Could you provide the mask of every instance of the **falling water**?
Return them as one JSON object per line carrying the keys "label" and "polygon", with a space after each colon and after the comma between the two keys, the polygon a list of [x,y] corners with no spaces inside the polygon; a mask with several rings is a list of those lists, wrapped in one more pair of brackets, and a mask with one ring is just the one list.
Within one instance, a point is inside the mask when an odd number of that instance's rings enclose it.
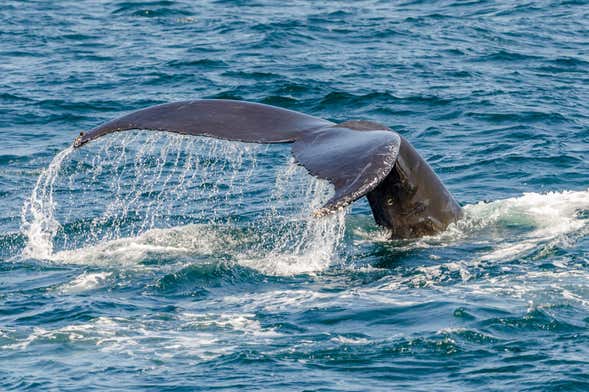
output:
{"label": "falling water", "polygon": [[323,270],[331,263],[341,243],[344,234],[345,224],[345,210],[341,210],[331,215],[320,218],[313,217],[313,212],[321,207],[333,194],[333,189],[328,183],[306,175],[305,169],[297,165],[291,157],[285,169],[280,171],[276,179],[276,183],[271,196],[271,207],[267,213],[265,223],[272,228],[274,234],[263,239],[261,243],[270,242],[264,246],[257,246],[254,251],[259,254],[262,248],[269,249],[264,258],[260,259],[257,254],[253,256],[250,251],[241,259],[241,263],[271,274],[286,275]]}
{"label": "falling water", "polygon": [[37,180],[32,192],[30,199],[26,201],[22,209],[22,221],[21,230],[28,239],[26,246],[22,253],[24,257],[40,259],[48,259],[53,252],[53,239],[57,232],[60,226],[54,215],[56,204],[54,197],[54,186],[64,159],[73,152],[73,148],[69,147],[56,155],[47,168],[42,171]]}
{"label": "falling water", "polygon": [[[268,147],[203,138],[194,138],[158,133],[131,132],[113,135],[79,150],[69,148],[58,154],[40,177],[22,212],[22,229],[28,240],[23,257],[78,262],[116,258],[118,262],[130,258],[137,262],[158,252],[171,253],[184,252],[188,258],[220,248],[239,263],[272,274],[289,274],[322,270],[329,265],[343,237],[345,211],[319,219],[312,217],[312,212],[328,199],[332,190],[329,184],[311,177],[281,150],[285,164],[275,164],[275,154],[267,154]],[[267,189],[268,176],[275,177],[275,189]]]}

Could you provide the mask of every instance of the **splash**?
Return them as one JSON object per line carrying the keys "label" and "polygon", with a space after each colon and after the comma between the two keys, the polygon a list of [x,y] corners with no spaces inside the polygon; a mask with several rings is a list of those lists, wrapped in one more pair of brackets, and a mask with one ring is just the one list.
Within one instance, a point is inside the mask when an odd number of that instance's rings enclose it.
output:
{"label": "splash", "polygon": [[[203,138],[192,138],[156,133],[131,132],[107,137],[104,141],[80,150],[67,149],[58,154],[38,178],[30,198],[22,208],[22,231],[28,239],[22,257],[85,264],[109,264],[136,266],[147,260],[176,258],[183,263],[198,257],[224,254],[236,263],[272,275],[288,275],[321,271],[333,264],[343,247],[346,211],[317,219],[311,214],[327,200],[333,191],[329,184],[310,176],[281,150],[269,151],[269,147]],[[476,243],[487,250],[472,255],[479,261],[504,260],[557,246],[568,246],[588,231],[589,190],[575,192],[527,193],[519,197],[464,206],[466,217],[439,235],[394,245],[396,250],[449,246],[458,242]],[[356,229],[355,244],[389,242],[386,233],[376,231],[371,219],[368,232],[362,227]],[[276,165],[276,159],[287,164]],[[266,186],[274,180],[274,187]]]}
{"label": "splash", "polygon": [[[266,218],[266,223],[271,227],[277,223],[283,227],[276,227],[276,235],[265,238],[262,242],[271,241],[270,246],[258,246],[254,249],[258,255],[248,252],[239,258],[242,265],[249,266],[268,274],[281,275],[290,275],[320,271],[326,269],[333,261],[344,236],[346,210],[342,209],[333,214],[319,218],[313,216],[313,212],[319,209],[332,195],[333,189],[327,182],[308,176],[303,168],[295,164],[292,157],[286,169],[281,171],[277,178],[272,195],[272,207]],[[259,255],[265,247],[271,249],[261,259]],[[300,189],[306,190],[301,198]]]}
{"label": "splash", "polygon": [[468,218],[457,225],[458,230],[467,231],[495,225],[528,229],[521,233],[515,238],[507,238],[495,249],[491,252],[482,256],[482,260],[492,260],[503,259],[521,255],[535,248],[540,244],[551,246],[558,244],[567,247],[574,241],[575,236],[583,236],[587,234],[589,219],[586,214],[589,209],[589,191],[579,191],[550,192],[545,194],[531,193],[525,193],[522,197],[513,198],[487,203],[482,202],[465,207]]}
{"label": "splash", "polygon": [[53,239],[61,226],[54,215],[57,204],[54,198],[54,186],[63,162],[73,151],[73,147],[69,147],[56,155],[46,169],[44,169],[38,178],[34,187],[30,198],[25,203],[22,210],[22,219],[21,230],[27,239],[27,243],[23,253],[23,257],[39,259],[49,259],[53,251]]}
{"label": "splash", "polygon": [[[156,228],[148,230],[140,235],[99,242],[98,244],[81,248],[56,252],[50,259],[60,262],[89,265],[102,265],[115,264],[119,267],[146,269],[157,260],[173,259],[178,268],[184,268],[194,260],[203,257],[213,258],[217,255],[222,254],[239,264],[267,274],[284,276],[322,271],[332,263],[342,240],[345,226],[345,211],[317,219],[310,213],[330,197],[332,190],[322,181],[306,178],[292,162],[284,173],[279,176],[272,198],[279,198],[280,202],[273,205],[268,214],[241,228],[227,224],[194,224],[162,229]],[[297,194],[300,184],[306,190],[303,195]],[[289,186],[282,184],[286,178],[295,182]]]}
{"label": "splash", "polygon": [[[345,224],[345,211],[319,219],[312,217],[312,212],[328,199],[333,190],[327,182],[312,178],[291,160],[285,165],[276,165],[274,160],[286,158],[281,150],[268,154],[268,147],[204,138],[194,138],[156,133],[129,132],[108,136],[104,141],[75,151],[70,148],[59,154],[39,178],[30,199],[22,209],[22,229],[28,239],[23,257],[79,264],[117,264],[134,268],[148,260],[176,259],[182,264],[203,256],[214,258],[222,253],[239,264],[270,274],[286,275],[323,270],[331,263],[341,242]],[[271,175],[276,179],[274,188],[266,186]],[[59,209],[55,198],[59,194]]]}

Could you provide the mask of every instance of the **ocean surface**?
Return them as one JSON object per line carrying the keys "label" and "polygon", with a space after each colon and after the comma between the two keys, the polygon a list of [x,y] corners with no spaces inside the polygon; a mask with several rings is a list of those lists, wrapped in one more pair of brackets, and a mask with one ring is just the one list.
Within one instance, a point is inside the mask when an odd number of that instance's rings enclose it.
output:
{"label": "ocean surface", "polygon": [[[194,390],[335,391],[588,391],[589,383],[589,2],[585,1],[288,1],[26,1],[2,0],[0,16],[0,391],[190,391]],[[289,145],[254,145],[144,131],[116,133],[74,151],[70,147],[75,137],[107,120],[153,104],[196,98],[240,99],[279,106],[335,121],[366,119],[384,123],[413,143],[464,207],[466,216],[440,235],[411,241],[391,241],[374,223],[365,199],[333,216],[313,219],[312,212],[334,192],[328,183],[314,179],[292,161]]]}

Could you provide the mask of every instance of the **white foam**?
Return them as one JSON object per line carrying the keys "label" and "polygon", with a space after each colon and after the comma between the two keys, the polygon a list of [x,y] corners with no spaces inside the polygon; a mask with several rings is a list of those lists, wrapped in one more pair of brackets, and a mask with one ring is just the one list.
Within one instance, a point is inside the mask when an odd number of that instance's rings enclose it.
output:
{"label": "white foam", "polygon": [[231,237],[211,227],[204,225],[188,225],[167,229],[153,229],[135,237],[126,237],[100,243],[96,245],[76,249],[57,252],[47,258],[53,261],[67,263],[87,265],[107,265],[112,264],[134,266],[150,257],[159,255],[169,257],[204,255],[210,255],[219,250],[231,246],[234,241]]}
{"label": "white foam", "polygon": [[[100,350],[108,353],[123,354],[134,357],[144,357],[165,359],[182,357],[193,361],[210,360],[233,351],[237,346],[242,345],[245,337],[249,342],[261,341],[282,336],[273,329],[262,327],[253,314],[229,313],[218,313],[196,314],[185,312],[177,315],[170,320],[164,320],[146,317],[131,319],[120,317],[99,317],[87,323],[73,324],[55,329],[35,328],[25,337],[0,347],[1,349],[21,351],[38,342],[57,340],[65,340],[78,343],[93,344]],[[170,328],[169,322],[174,323],[174,328]]]}
{"label": "white foam", "polygon": [[365,338],[350,338],[343,336],[338,336],[336,337],[331,339],[332,342],[343,344],[352,345],[362,345],[369,344],[371,341]]}
{"label": "white foam", "polygon": [[104,285],[108,278],[112,276],[112,273],[107,272],[93,273],[87,273],[85,272],[77,277],[72,281],[60,287],[60,291],[64,293],[77,293],[98,288]]}
{"label": "white foam", "polygon": [[265,290],[260,292],[248,293],[241,293],[238,295],[225,294],[220,300],[219,307],[232,307],[237,306],[244,311],[253,314],[259,312],[278,313],[287,313],[296,312],[313,307],[328,307],[348,301],[340,298],[341,293],[336,294],[332,293],[324,293],[313,290],[301,289],[289,289],[287,290]]}
{"label": "white foam", "polygon": [[499,246],[491,252],[480,257],[484,260],[498,260],[515,257],[536,248],[540,243],[552,242],[563,246],[570,245],[570,234],[578,233],[584,235],[588,225],[589,219],[581,216],[580,212],[589,210],[589,190],[587,191],[574,191],[550,192],[545,194],[533,193],[526,193],[522,196],[488,203],[483,202],[465,207],[467,218],[456,226],[463,230],[467,228],[488,227],[494,224],[500,223],[532,227],[528,232],[520,234],[519,238],[511,238],[499,239]]}
{"label": "white foam", "polygon": [[193,328],[202,329],[210,327],[217,327],[240,332],[248,335],[260,337],[276,337],[281,335],[272,328],[263,328],[258,320],[255,320],[255,314],[249,313],[238,314],[224,313],[212,313],[198,314],[189,312],[185,312],[180,315],[184,328]]}

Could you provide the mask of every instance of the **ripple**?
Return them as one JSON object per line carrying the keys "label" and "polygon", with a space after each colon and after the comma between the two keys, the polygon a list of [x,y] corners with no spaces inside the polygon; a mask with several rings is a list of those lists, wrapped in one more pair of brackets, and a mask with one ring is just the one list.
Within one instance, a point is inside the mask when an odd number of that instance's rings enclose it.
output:
{"label": "ripple", "polygon": [[228,67],[228,64],[221,60],[209,59],[201,59],[197,60],[173,60],[167,63],[169,67],[182,69],[186,68],[188,69],[197,68],[207,69],[216,68],[224,68]]}
{"label": "ripple", "polygon": [[161,0],[158,1],[121,2],[117,4],[117,8],[111,12],[114,14],[122,14],[126,15],[151,18],[154,17],[187,16],[193,14],[186,10],[178,8],[178,4],[172,1]]}

